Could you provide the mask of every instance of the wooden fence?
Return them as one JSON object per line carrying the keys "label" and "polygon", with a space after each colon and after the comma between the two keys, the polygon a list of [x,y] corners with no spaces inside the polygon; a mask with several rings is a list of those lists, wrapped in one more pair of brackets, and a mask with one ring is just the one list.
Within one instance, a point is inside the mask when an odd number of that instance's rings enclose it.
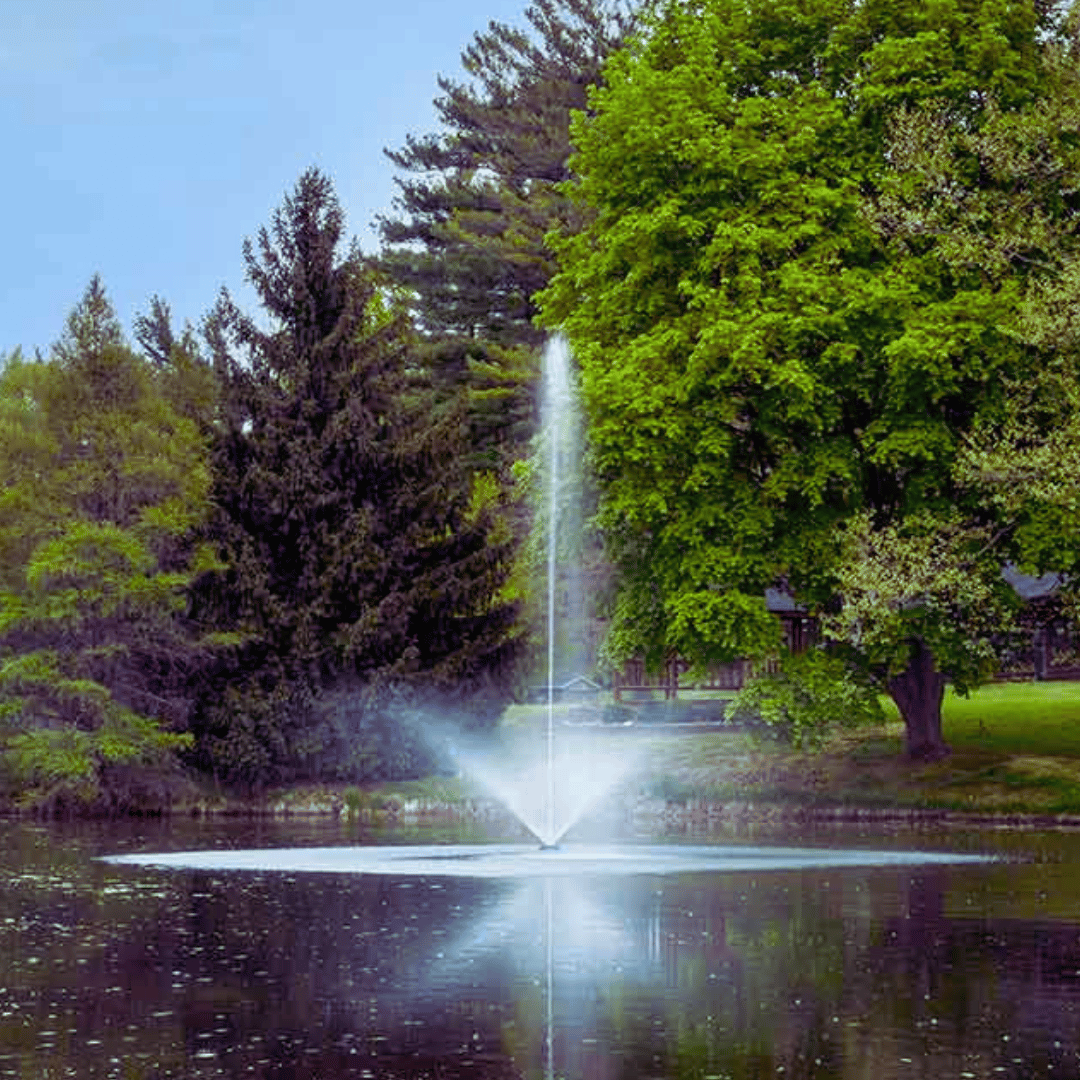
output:
{"label": "wooden fence", "polygon": [[[661,693],[666,701],[676,699],[681,691],[711,692],[740,690],[751,678],[778,671],[778,661],[772,660],[763,663],[739,660],[713,667],[703,675],[686,678],[691,666],[680,658],[672,658],[660,672],[649,673],[641,659],[629,660],[613,679],[613,695],[616,702],[655,697]],[[1080,680],[1080,633],[1061,623],[1049,623],[1003,636],[1000,644],[1001,666],[995,678],[999,681],[1049,681]],[[786,619],[788,647],[801,652],[815,640],[816,635],[809,619]]]}
{"label": "wooden fence", "polygon": [[629,660],[621,672],[616,672],[613,682],[613,695],[616,702],[631,701],[644,696],[651,698],[661,693],[666,701],[676,699],[681,689],[700,692],[732,691],[741,689],[753,676],[777,671],[777,662],[754,663],[748,660],[740,660],[713,667],[707,672],[688,681],[685,677],[691,666],[678,657],[669,661],[661,671],[649,674],[642,660]]}
{"label": "wooden fence", "polygon": [[1044,681],[1080,680],[1080,637],[1074,629],[1063,623],[1049,623],[1027,630],[1014,632],[1005,638],[1001,652],[1002,662],[996,678],[1000,681],[1019,681],[1023,680]]}

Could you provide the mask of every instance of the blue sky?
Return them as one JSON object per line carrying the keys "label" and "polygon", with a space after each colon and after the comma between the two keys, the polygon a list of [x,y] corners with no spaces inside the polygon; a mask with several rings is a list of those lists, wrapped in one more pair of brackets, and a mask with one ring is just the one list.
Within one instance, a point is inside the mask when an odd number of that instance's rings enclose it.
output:
{"label": "blue sky", "polygon": [[93,273],[99,271],[125,328],[156,292],[169,302],[177,322],[200,320],[225,284],[246,307],[254,304],[243,282],[242,241],[265,223],[306,166],[315,164],[332,176],[354,232],[365,250],[374,250],[373,218],[391,207],[395,169],[381,151],[402,146],[407,134],[433,132],[437,74],[461,79],[460,50],[492,20],[524,25],[524,0],[0,0],[0,237],[0,355],[20,344],[28,354],[55,341]]}

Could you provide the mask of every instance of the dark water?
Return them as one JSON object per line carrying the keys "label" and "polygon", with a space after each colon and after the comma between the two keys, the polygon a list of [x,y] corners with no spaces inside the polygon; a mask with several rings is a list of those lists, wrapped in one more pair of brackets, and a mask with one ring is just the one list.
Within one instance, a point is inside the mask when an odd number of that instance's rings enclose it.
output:
{"label": "dark water", "polygon": [[[393,836],[362,837],[349,827],[231,823],[35,827],[5,824],[0,852],[0,1078],[335,1077],[799,1078],[1080,1077],[1080,835],[1067,833],[819,833],[802,838],[812,845],[997,853],[1001,861],[976,865],[937,865],[511,879],[172,869],[110,865],[94,856],[123,852],[387,842]],[[450,840],[428,833],[395,839]]]}

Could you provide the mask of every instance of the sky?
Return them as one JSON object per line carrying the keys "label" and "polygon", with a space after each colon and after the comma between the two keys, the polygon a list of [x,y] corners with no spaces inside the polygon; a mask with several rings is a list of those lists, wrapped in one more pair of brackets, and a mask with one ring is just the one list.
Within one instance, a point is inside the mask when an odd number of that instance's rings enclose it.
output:
{"label": "sky", "polygon": [[316,165],[333,178],[347,217],[347,229],[367,252],[377,249],[373,221],[392,207],[396,169],[382,151],[402,147],[407,135],[438,131],[433,103],[439,74],[463,81],[460,52],[491,20],[524,26],[524,0],[0,0],[0,357],[21,344],[25,354],[49,350],[94,273],[98,272],[126,330],[156,293],[169,303],[177,325],[201,320],[224,284],[249,311],[256,303],[244,280],[241,244],[265,224],[307,166]]}

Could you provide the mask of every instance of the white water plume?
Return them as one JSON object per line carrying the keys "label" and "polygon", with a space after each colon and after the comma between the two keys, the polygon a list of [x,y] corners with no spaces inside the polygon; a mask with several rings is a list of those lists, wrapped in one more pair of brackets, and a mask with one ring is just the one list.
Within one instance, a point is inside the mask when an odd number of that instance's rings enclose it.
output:
{"label": "white water plume", "polygon": [[619,737],[614,734],[597,742],[581,740],[564,735],[555,742],[554,755],[522,764],[520,759],[494,749],[458,748],[454,754],[455,761],[466,774],[480,784],[512,813],[545,847],[557,844],[575,824],[636,770],[638,754],[636,749],[611,747],[609,739]]}

